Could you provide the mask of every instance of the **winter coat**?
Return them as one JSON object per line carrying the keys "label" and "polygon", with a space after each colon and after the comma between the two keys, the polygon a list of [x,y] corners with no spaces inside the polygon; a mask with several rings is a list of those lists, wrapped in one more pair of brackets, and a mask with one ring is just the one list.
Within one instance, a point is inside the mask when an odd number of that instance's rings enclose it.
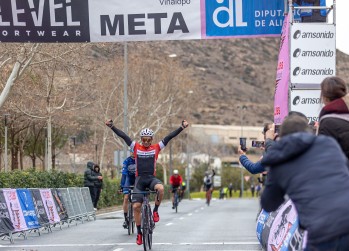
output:
{"label": "winter coat", "polygon": [[282,137],[279,141],[275,143],[268,153],[262,160],[262,164],[269,168],[268,176],[264,192],[262,194],[261,202],[262,208],[269,212],[274,211],[284,202],[284,196],[288,195],[295,205],[299,216],[299,221],[300,227],[308,230],[308,242],[314,244],[329,241],[340,235],[349,233],[349,216],[348,212],[349,204],[349,175],[348,162],[339,145],[333,138],[324,135],[316,136],[312,134],[304,132],[300,132]]}
{"label": "winter coat", "polygon": [[349,93],[347,95],[339,99],[337,99],[324,106],[320,113],[319,120],[319,127],[318,134],[322,134],[326,135],[331,136],[336,139],[336,140],[340,145],[343,151],[349,160]]}
{"label": "winter coat", "polygon": [[[100,180],[98,179],[94,181],[94,187],[97,188],[102,189],[103,187],[103,180]],[[93,171],[93,175],[97,177],[99,176],[103,176],[102,175],[100,172],[100,167],[98,166],[94,168]]]}
{"label": "winter coat", "polygon": [[94,165],[95,165],[94,163],[89,161],[87,164],[87,167],[84,173],[84,186],[87,187],[94,187],[94,182],[99,179],[97,177],[97,176],[93,170]]}

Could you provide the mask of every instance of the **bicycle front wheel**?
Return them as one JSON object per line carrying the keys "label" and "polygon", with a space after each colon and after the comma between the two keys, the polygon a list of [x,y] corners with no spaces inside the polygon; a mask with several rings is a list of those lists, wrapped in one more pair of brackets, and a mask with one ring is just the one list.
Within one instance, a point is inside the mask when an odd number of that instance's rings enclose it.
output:
{"label": "bicycle front wheel", "polygon": [[[150,229],[149,218],[148,209],[146,205],[142,207],[142,227],[143,237],[142,235],[143,241],[143,245],[144,251],[147,251],[149,247],[149,227]],[[151,248],[151,245],[150,246]]]}
{"label": "bicycle front wheel", "polygon": [[178,197],[178,191],[176,191],[174,196],[176,197],[174,199],[175,203],[174,201],[175,207],[176,214],[178,211],[178,206],[179,202]]}

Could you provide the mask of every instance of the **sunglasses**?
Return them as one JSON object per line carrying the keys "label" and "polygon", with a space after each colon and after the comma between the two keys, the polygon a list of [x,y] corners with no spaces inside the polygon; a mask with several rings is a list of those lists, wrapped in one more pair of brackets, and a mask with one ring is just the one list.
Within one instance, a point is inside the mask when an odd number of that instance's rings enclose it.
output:
{"label": "sunglasses", "polygon": [[152,138],[143,138],[141,139],[143,143],[150,143],[152,140]]}

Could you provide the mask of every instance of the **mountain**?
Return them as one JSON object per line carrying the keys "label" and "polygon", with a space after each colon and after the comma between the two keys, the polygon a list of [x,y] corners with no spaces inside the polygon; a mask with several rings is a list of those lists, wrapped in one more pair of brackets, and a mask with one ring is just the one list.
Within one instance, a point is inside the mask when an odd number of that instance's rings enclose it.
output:
{"label": "mountain", "polygon": [[[192,123],[229,125],[234,124],[239,125],[241,122],[241,116],[240,109],[236,107],[245,105],[247,108],[244,112],[243,123],[252,126],[260,126],[265,122],[273,120],[273,108],[274,90],[279,44],[279,38],[253,38],[249,39],[229,39],[215,40],[185,41],[172,41],[156,42],[152,43],[150,47],[158,53],[167,55],[176,54],[176,60],[180,60],[184,68],[191,70],[193,79],[196,83],[196,89],[192,91],[201,99],[190,107],[191,118],[190,119]],[[349,56],[337,50],[337,76],[341,77],[349,82]]]}

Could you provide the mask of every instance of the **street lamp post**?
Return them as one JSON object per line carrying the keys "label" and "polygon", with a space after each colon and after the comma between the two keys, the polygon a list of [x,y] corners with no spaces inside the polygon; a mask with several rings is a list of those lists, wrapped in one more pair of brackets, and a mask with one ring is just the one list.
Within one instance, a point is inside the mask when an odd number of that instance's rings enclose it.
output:
{"label": "street lamp post", "polygon": [[71,138],[73,142],[73,171],[75,174],[76,170],[76,167],[75,154],[76,138],[76,136],[72,136]]}
{"label": "street lamp post", "polygon": [[[128,49],[127,42],[125,42],[124,47],[124,131],[127,135],[128,133],[128,92],[127,87],[128,89]],[[126,158],[127,154],[127,146],[125,142],[123,145],[123,150],[124,156],[122,157]]]}
{"label": "street lamp post", "polygon": [[[191,171],[190,163],[189,146],[189,128],[187,128],[188,132],[187,130],[187,148],[186,146],[187,152],[187,163],[188,161],[187,170],[188,171],[187,178],[187,185],[188,195],[188,199],[190,199],[190,187]],[[187,93],[190,95],[194,93],[192,92],[194,91],[190,90]],[[189,105],[187,105],[187,116],[189,116],[189,114],[188,109]]]}
{"label": "street lamp post", "polygon": [[5,172],[9,171],[8,170],[8,156],[7,141],[7,137],[8,139],[7,134],[8,134],[7,129],[7,117],[11,115],[7,114],[4,114],[4,118],[5,132],[5,147],[4,158]]}
{"label": "street lamp post", "polygon": [[[247,109],[247,106],[243,105],[244,106],[238,106],[239,109],[240,107],[240,114],[241,130],[241,139],[243,136],[243,111]],[[244,184],[243,169],[241,165],[241,163],[238,165],[240,166],[241,182],[240,198],[244,197],[243,196]]]}

